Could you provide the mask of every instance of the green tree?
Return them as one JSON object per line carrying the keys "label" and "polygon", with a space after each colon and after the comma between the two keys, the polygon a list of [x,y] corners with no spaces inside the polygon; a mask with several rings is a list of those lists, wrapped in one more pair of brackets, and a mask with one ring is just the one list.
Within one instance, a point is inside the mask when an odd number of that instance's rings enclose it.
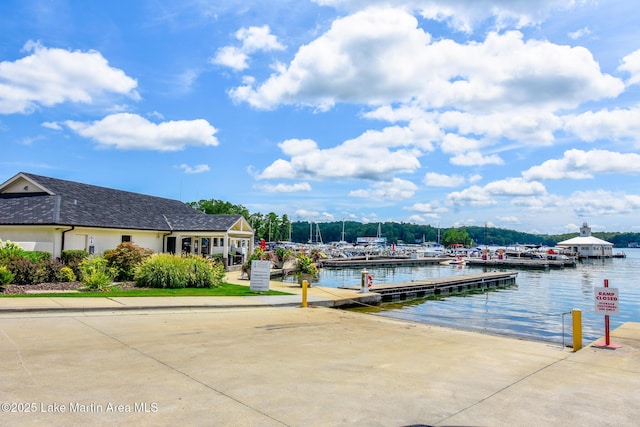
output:
{"label": "green tree", "polygon": [[215,199],[211,199],[207,200],[201,200],[197,202],[192,202],[186,203],[189,205],[200,211],[210,214],[241,214],[245,219],[249,220],[250,214],[247,208],[240,204],[235,205],[229,202]]}
{"label": "green tree", "polygon": [[446,247],[450,246],[454,244],[461,244],[467,247],[473,246],[473,241],[464,227],[460,228],[455,228],[447,229],[442,236],[441,243]]}

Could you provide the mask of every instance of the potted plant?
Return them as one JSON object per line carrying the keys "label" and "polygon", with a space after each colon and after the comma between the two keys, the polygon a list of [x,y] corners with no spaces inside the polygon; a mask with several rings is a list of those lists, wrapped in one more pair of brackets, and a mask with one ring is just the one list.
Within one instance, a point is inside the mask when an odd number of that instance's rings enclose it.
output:
{"label": "potted plant", "polygon": [[286,262],[290,260],[294,259],[294,251],[283,248],[277,248],[272,252],[272,256],[271,258],[274,268],[279,269],[284,268]]}
{"label": "potted plant", "polygon": [[301,252],[296,256],[296,267],[294,273],[300,286],[302,286],[302,281],[307,280],[309,284],[318,277],[318,269],[312,258]]}

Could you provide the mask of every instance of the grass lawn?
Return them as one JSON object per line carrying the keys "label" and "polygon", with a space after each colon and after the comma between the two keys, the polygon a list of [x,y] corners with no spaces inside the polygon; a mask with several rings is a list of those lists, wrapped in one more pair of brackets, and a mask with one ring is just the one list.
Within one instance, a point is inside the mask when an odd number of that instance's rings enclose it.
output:
{"label": "grass lawn", "polygon": [[152,297],[175,296],[244,296],[267,295],[291,295],[280,291],[257,292],[251,291],[249,286],[246,286],[223,283],[219,287],[213,288],[185,288],[177,289],[157,288],[148,289],[114,290],[103,292],[90,292],[86,291],[78,292],[58,292],[30,294],[0,294],[0,298],[51,297],[68,297],[72,298],[85,297]]}

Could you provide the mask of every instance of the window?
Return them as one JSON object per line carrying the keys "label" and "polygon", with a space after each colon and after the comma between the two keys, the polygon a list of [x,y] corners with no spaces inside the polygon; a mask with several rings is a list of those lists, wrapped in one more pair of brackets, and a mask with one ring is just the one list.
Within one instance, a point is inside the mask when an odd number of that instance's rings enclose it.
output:
{"label": "window", "polygon": [[122,235],[121,238],[121,242],[131,242],[131,235]]}

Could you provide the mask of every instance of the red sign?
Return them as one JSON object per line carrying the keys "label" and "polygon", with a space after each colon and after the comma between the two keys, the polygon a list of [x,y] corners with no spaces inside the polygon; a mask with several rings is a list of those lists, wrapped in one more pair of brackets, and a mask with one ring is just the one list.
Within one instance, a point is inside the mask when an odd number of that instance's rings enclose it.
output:
{"label": "red sign", "polygon": [[617,288],[601,287],[595,287],[594,290],[595,314],[610,316],[611,315],[619,315],[619,307],[618,290]]}

